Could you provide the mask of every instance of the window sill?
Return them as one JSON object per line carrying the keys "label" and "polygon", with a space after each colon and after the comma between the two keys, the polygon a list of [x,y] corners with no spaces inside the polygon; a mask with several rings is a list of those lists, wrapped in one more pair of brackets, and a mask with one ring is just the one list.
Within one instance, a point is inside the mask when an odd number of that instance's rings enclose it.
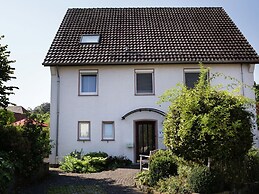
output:
{"label": "window sill", "polygon": [[156,94],[154,93],[136,93],[135,96],[154,96]]}
{"label": "window sill", "polygon": [[98,94],[96,93],[80,93],[79,96],[98,96]]}
{"label": "window sill", "polygon": [[107,142],[111,141],[115,141],[115,139],[103,139],[100,141],[107,141]]}
{"label": "window sill", "polygon": [[77,141],[91,141],[91,139],[77,139]]}

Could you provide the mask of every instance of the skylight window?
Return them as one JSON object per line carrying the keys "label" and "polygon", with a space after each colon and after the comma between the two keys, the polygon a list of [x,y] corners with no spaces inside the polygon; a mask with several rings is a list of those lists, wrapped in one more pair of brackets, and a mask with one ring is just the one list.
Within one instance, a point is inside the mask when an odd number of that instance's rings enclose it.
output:
{"label": "skylight window", "polygon": [[98,44],[100,41],[100,35],[96,34],[85,34],[87,35],[82,35],[80,42],[80,43],[89,44]]}

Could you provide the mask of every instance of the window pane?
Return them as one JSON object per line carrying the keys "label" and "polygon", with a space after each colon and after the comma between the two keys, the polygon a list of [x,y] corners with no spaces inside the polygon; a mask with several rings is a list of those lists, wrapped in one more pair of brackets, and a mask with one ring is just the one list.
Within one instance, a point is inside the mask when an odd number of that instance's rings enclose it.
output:
{"label": "window pane", "polygon": [[114,139],[114,123],[103,123],[103,139],[107,139],[112,140]]}
{"label": "window pane", "polygon": [[82,123],[79,123],[79,139],[90,139],[90,132],[89,123],[84,122],[80,122]]}
{"label": "window pane", "polygon": [[81,92],[90,92],[94,93],[98,92],[96,90],[96,75],[81,75]]}
{"label": "window pane", "polygon": [[100,35],[83,35],[81,38],[81,43],[99,43],[100,39]]}
{"label": "window pane", "polygon": [[137,89],[137,93],[153,93],[153,88],[152,77],[152,73],[137,73],[136,76],[137,85],[136,83]]}
{"label": "window pane", "polygon": [[185,83],[188,88],[194,88],[194,85],[198,82],[200,73],[198,72],[187,72],[189,73],[185,73]]}

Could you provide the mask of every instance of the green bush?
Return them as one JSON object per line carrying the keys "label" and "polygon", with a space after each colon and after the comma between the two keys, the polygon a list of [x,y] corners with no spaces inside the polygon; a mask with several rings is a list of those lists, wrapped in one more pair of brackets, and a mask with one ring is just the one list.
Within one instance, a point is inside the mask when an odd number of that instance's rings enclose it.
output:
{"label": "green bush", "polygon": [[191,171],[191,172],[188,178],[188,183],[190,186],[190,188],[193,192],[198,193],[206,193],[211,194],[209,193],[214,193],[222,191],[222,186],[223,179],[220,175],[220,174],[213,170],[210,170],[208,167],[204,166],[195,166]]}
{"label": "green bush", "polygon": [[27,124],[23,126],[19,129],[22,134],[23,137],[28,144],[28,149],[24,150],[24,154],[22,155],[18,155],[19,160],[20,158],[21,164],[21,168],[19,169],[19,173],[21,173],[23,177],[24,176],[28,177],[32,175],[39,170],[40,166],[42,166],[43,162],[43,159],[49,156],[51,148],[49,136],[49,128],[44,128],[39,124],[35,124],[38,122],[32,118],[32,120],[28,120]]}
{"label": "green bush", "polygon": [[107,159],[107,167],[108,169],[112,169],[117,168],[124,167],[128,166],[132,164],[132,161],[127,158],[124,156],[109,156]]}
{"label": "green bush", "polygon": [[49,128],[44,128],[38,124],[34,124],[38,121],[33,122],[33,117],[32,120],[28,120],[28,123],[21,127],[16,127],[7,123],[0,126],[0,134],[1,132],[0,141],[0,150],[8,154],[10,161],[15,164],[15,171],[18,176],[23,177],[28,177],[32,175],[39,170],[40,167],[43,163],[43,159],[49,155],[51,147],[49,137]]}
{"label": "green bush", "polygon": [[70,153],[69,156],[71,156],[78,159],[82,159],[83,156],[82,153],[83,152],[81,148],[81,151],[78,151],[76,150]]}
{"label": "green bush", "polygon": [[97,152],[90,152],[86,154],[85,155],[85,156],[96,157],[101,157],[105,158],[108,157],[108,154],[104,152],[99,152],[101,151]]}
{"label": "green bush", "polygon": [[156,184],[161,178],[166,178],[170,176],[178,174],[177,173],[177,160],[170,150],[165,150],[167,151],[161,150],[160,150],[155,153],[155,154],[151,156],[151,159],[149,167],[150,173],[150,183],[148,183],[152,186]]}
{"label": "green bush", "polygon": [[248,182],[250,183],[259,181],[259,150],[255,148],[253,148],[249,150],[248,154],[247,154],[245,159],[245,163],[244,165],[246,170],[247,178],[246,182]]}
{"label": "green bush", "polygon": [[163,193],[170,194],[177,194],[181,193],[184,194],[191,193],[189,186],[189,185],[186,178],[182,176],[174,176],[164,179],[160,179],[157,184],[156,186],[156,190]]}
{"label": "green bush", "polygon": [[14,176],[14,164],[7,158],[9,158],[7,154],[3,152],[0,152],[0,193],[6,193],[9,185],[13,180]]}
{"label": "green bush", "polygon": [[123,156],[108,156],[108,154],[104,152],[92,152],[88,153],[83,156],[82,155],[82,149],[80,152],[75,150],[68,155],[64,157],[64,160],[60,163],[60,167],[63,171],[67,172],[86,173],[99,172],[104,170],[113,169],[119,167],[123,167],[132,163],[131,162],[130,160]]}
{"label": "green bush", "polygon": [[107,158],[99,157],[95,157],[85,156],[81,159],[79,159],[76,157],[69,155],[64,157],[64,161],[62,162],[60,167],[63,171],[68,172],[82,173],[86,173],[99,172],[105,169],[106,163]]}
{"label": "green bush", "polygon": [[139,173],[138,173],[136,177],[135,176],[135,180],[139,183],[137,184],[144,185],[148,186],[150,181],[150,171],[143,171]]}

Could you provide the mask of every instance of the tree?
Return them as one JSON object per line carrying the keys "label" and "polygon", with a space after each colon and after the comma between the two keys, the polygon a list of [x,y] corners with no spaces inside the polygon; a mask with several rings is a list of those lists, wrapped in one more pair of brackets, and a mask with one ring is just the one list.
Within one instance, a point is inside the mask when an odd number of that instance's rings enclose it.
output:
{"label": "tree", "polygon": [[47,103],[42,103],[42,104],[34,108],[33,111],[35,113],[43,114],[51,112],[50,111],[50,103],[46,102]]}
{"label": "tree", "polygon": [[251,133],[252,124],[251,119],[253,115],[248,109],[252,104],[251,101],[243,96],[231,93],[227,91],[217,90],[217,88],[210,85],[209,81],[206,77],[208,70],[201,66],[201,72],[199,80],[193,89],[189,89],[182,85],[170,91],[167,91],[162,97],[162,101],[170,100],[171,104],[169,107],[169,111],[164,122],[164,129],[165,145],[169,147],[176,155],[182,157],[187,160],[200,163],[204,163],[207,159],[211,159],[215,161],[233,160],[245,155],[252,146],[252,131]]}
{"label": "tree", "polygon": [[[12,76],[14,73],[14,68],[11,67],[10,64],[16,62],[8,59],[10,55],[10,51],[7,51],[7,45],[4,45],[0,44],[0,107],[6,108],[10,104],[8,96],[12,94],[14,94],[13,91],[14,89],[18,89],[17,87],[13,86],[7,86],[3,84],[10,80],[16,78]],[[5,36],[0,36],[0,41],[3,37]]]}

